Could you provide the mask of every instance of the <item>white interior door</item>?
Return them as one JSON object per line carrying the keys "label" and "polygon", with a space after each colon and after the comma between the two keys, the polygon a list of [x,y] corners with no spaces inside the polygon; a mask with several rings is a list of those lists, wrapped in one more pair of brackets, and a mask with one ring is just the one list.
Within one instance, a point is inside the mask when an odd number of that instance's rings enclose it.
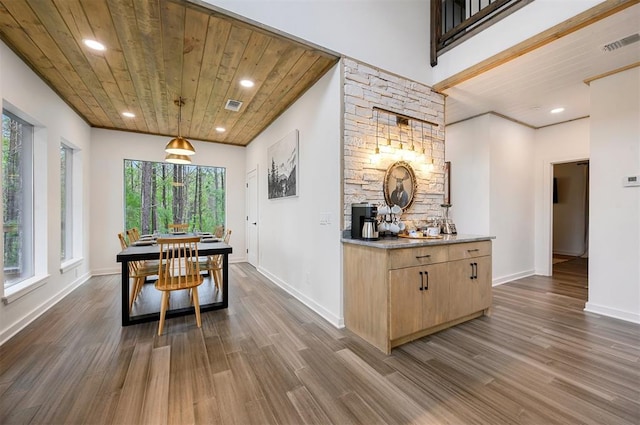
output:
{"label": "white interior door", "polygon": [[257,168],[247,173],[247,214],[246,218],[247,252],[247,261],[256,268],[258,265],[258,199],[257,176]]}

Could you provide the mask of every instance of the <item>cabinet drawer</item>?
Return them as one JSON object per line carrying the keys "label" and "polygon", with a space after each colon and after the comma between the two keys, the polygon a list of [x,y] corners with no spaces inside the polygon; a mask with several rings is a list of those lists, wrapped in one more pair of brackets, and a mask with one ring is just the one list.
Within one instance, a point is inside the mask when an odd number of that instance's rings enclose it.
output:
{"label": "cabinet drawer", "polygon": [[482,241],[478,242],[455,244],[449,245],[448,257],[450,261],[491,255],[491,241]]}
{"label": "cabinet drawer", "polygon": [[391,250],[389,254],[389,268],[394,269],[432,264],[446,262],[448,258],[447,246],[434,246],[432,247],[427,247],[407,248]]}

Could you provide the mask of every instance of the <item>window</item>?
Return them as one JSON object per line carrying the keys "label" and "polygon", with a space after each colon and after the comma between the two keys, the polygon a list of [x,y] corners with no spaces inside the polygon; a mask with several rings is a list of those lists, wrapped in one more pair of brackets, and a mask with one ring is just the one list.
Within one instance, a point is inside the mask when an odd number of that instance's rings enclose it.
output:
{"label": "window", "polygon": [[60,146],[60,168],[61,182],[60,181],[61,192],[61,261],[66,261],[73,258],[73,187],[72,183],[73,179],[73,149],[63,143]]}
{"label": "window", "polygon": [[188,223],[191,231],[213,231],[219,226],[224,226],[226,217],[225,208],[225,189],[226,169],[221,167],[211,167],[173,164],[132,160],[124,160],[125,223],[126,230],[135,227],[142,233],[167,232],[169,223]]}
{"label": "window", "polygon": [[3,228],[4,258],[4,287],[8,288],[29,278],[34,276],[34,240],[33,165],[33,126],[3,109],[2,126]]}

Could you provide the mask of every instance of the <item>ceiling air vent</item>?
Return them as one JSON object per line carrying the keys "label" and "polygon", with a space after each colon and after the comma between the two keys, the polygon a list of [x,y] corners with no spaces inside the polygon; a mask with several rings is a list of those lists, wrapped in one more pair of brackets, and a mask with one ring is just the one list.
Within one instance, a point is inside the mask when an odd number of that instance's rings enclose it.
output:
{"label": "ceiling air vent", "polygon": [[225,106],[225,109],[237,112],[239,111],[243,103],[243,102],[236,100],[228,99]]}
{"label": "ceiling air vent", "polygon": [[631,35],[611,43],[607,44],[603,46],[603,51],[608,52],[615,50],[633,43],[640,41],[640,33],[635,34]]}

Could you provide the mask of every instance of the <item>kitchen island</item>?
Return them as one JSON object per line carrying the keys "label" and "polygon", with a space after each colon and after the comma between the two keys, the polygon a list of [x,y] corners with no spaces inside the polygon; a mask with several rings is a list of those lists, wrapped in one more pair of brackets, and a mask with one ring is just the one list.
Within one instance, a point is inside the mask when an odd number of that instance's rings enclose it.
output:
{"label": "kitchen island", "polygon": [[346,327],[388,355],[393,347],[489,313],[492,301],[491,290],[492,275],[491,254],[491,237],[472,235],[444,235],[439,239],[422,239],[402,238],[371,241],[343,238],[344,314]]}

